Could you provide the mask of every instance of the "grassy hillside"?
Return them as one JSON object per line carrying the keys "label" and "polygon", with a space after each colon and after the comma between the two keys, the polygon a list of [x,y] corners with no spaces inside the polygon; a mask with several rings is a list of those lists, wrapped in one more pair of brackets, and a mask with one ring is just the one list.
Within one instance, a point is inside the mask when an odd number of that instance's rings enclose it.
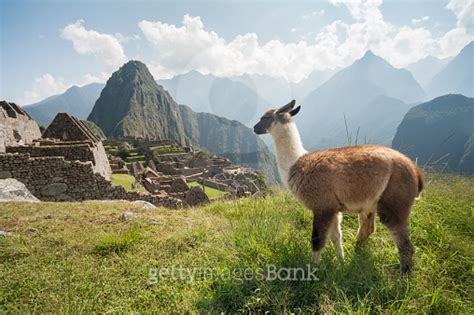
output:
{"label": "grassy hillside", "polygon": [[[311,213],[303,209],[288,194],[277,192],[273,197],[262,200],[245,200],[215,203],[203,208],[183,210],[145,210],[127,203],[92,202],[76,203],[2,203],[0,209],[0,229],[11,232],[12,236],[0,237],[0,312],[25,313],[122,312],[155,310],[164,313],[236,311],[312,312],[403,313],[473,313],[474,199],[474,179],[442,176],[429,179],[427,189],[413,211],[411,229],[412,240],[416,247],[414,274],[405,281],[399,277],[397,252],[386,229],[377,222],[377,231],[365,246],[354,249],[357,217],[346,215],[343,225],[346,256],[345,264],[338,263],[332,246],[326,247],[314,281],[268,281],[257,276],[244,279],[243,269],[258,271],[272,265],[278,267],[306,267],[310,260]],[[181,280],[175,272],[175,280],[163,270],[174,267],[188,268]],[[138,215],[124,218],[125,211],[132,211]],[[186,274],[195,268],[195,280]]]}

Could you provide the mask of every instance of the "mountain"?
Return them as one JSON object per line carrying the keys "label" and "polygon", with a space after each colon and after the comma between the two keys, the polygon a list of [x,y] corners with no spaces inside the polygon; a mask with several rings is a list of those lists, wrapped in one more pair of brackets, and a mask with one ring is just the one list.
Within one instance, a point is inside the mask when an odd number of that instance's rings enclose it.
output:
{"label": "mountain", "polygon": [[109,78],[100,96],[87,119],[97,124],[103,131],[107,137],[145,137],[171,139],[185,145],[185,137],[183,123],[177,105],[168,93],[154,81],[153,77],[145,65],[138,61],[130,61],[124,65]]}
{"label": "mountain", "polygon": [[474,174],[474,122],[474,98],[469,98],[462,95],[451,95],[442,96],[414,107],[407,113],[398,128],[392,143],[392,147],[405,153],[413,159],[417,159],[419,166],[435,162],[437,170],[447,162],[447,170],[469,174]]}
{"label": "mountain", "polygon": [[[348,143],[339,137],[345,130],[344,116],[348,122],[357,120],[357,124],[365,124],[363,115],[370,114],[366,109],[373,100],[380,96],[385,96],[393,99],[397,99],[404,103],[411,103],[423,100],[425,96],[424,92],[408,70],[393,68],[388,62],[368,51],[361,59],[357,60],[350,66],[338,72],[307,96],[302,102],[302,109],[298,119],[303,141],[309,149],[315,148],[340,146]],[[386,119],[391,120],[390,114],[392,103],[384,107],[381,103],[377,110],[380,114],[378,122],[383,124]],[[388,113],[382,112],[385,107]]]}
{"label": "mountain", "polygon": [[462,94],[473,98],[474,94],[474,40],[462,49],[460,53],[453,59],[437,74],[433,78],[428,85],[426,89],[427,92],[430,97],[434,97],[450,93]]}
{"label": "mountain", "polygon": [[278,174],[275,159],[266,146],[249,128],[240,123],[213,114],[197,113],[187,106],[179,106],[165,89],[154,80],[146,65],[138,61],[129,61],[111,76],[96,103],[88,119],[96,123],[104,132],[107,137],[120,137],[127,136],[172,139],[183,144],[190,144],[214,153],[228,157],[235,163],[261,170],[271,182],[278,182]]}
{"label": "mountain", "polygon": [[183,105],[179,105],[185,128],[185,133],[187,138],[192,143],[197,143],[201,147],[221,156],[227,157],[235,163],[261,170],[273,182],[279,182],[279,177],[274,156],[269,151],[264,142],[254,134],[252,130],[237,121],[228,119],[207,113],[195,113],[187,106]]}
{"label": "mountain", "polygon": [[237,120],[248,126],[252,126],[265,108],[268,103],[261,98],[256,92],[241,82],[225,78],[221,78],[211,75],[204,75],[196,71],[192,71],[186,74],[175,76],[173,79],[157,81],[165,87],[179,104],[188,104],[194,111],[210,113],[225,117],[232,120]]}
{"label": "mountain", "polygon": [[[357,144],[368,143],[390,146],[396,132],[398,126],[407,112],[413,105],[407,104],[397,99],[382,95],[375,98],[371,101],[350,119],[347,119],[348,129],[352,144],[354,144],[357,136]],[[346,130],[343,130],[339,135],[339,140],[347,140]]]}
{"label": "mountain", "polygon": [[65,112],[80,119],[86,119],[93,107],[95,102],[99,96],[104,84],[96,83],[92,83],[82,87],[74,86],[71,87],[62,94],[52,96],[44,100],[34,104],[24,106],[23,109],[29,113],[41,126],[48,126],[59,112]]}
{"label": "mountain", "polygon": [[427,57],[407,66],[406,69],[410,71],[413,75],[416,80],[422,87],[426,87],[434,76],[438,73],[450,62],[451,58],[440,59],[432,56]]}

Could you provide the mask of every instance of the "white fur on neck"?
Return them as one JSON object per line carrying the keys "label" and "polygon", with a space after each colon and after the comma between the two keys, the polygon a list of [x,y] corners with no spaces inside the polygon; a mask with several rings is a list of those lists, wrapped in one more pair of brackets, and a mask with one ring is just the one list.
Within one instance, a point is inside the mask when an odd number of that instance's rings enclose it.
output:
{"label": "white fur on neck", "polygon": [[295,122],[291,122],[283,124],[279,123],[271,127],[270,133],[273,139],[275,146],[277,159],[280,175],[285,185],[289,188],[288,183],[289,172],[291,168],[299,158],[307,152],[304,148],[297,128]]}

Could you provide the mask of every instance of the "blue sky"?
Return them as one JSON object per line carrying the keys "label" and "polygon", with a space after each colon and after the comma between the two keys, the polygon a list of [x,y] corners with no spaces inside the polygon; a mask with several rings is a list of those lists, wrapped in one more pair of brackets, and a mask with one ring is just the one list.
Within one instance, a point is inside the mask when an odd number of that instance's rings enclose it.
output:
{"label": "blue sky", "polygon": [[205,1],[15,1],[1,0],[1,66],[0,98],[25,105],[62,92],[73,84],[82,85],[92,82],[104,82],[114,70],[129,59],[138,59],[146,63],[156,78],[166,78],[195,69],[205,73],[227,76],[249,73],[258,73],[284,77],[288,80],[297,82],[316,70],[323,70],[346,66],[370,49],[397,67],[403,67],[430,55],[442,58],[453,56],[474,37],[473,0],[419,1],[403,1],[361,0],[345,3],[339,0],[317,1]]}

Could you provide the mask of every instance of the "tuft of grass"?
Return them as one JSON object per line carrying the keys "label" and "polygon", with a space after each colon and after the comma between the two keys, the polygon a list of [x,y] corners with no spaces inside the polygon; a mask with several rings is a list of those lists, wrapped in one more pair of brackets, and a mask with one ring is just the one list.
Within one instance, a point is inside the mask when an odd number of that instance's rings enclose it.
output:
{"label": "tuft of grass", "polygon": [[96,252],[101,254],[120,253],[128,249],[133,245],[139,241],[140,237],[140,231],[136,228],[129,231],[120,233],[119,234],[113,233],[108,233],[104,235],[99,238],[94,246],[94,249]]}
{"label": "tuft of grass", "polygon": [[[363,247],[355,247],[357,216],[345,215],[343,225],[343,242],[346,258],[344,262],[338,261],[333,245],[327,244],[316,272],[317,280],[301,281],[274,280],[258,276],[259,271],[265,276],[268,268],[299,268],[303,270],[300,276],[308,276],[307,267],[311,259],[310,241],[312,213],[301,207],[290,194],[279,191],[264,199],[245,199],[213,203],[201,208],[179,210],[157,209],[150,211],[128,203],[112,202],[54,203],[0,203],[0,229],[13,233],[7,237],[0,237],[0,312],[5,313],[248,313],[297,313],[472,314],[474,290],[474,178],[444,175],[428,176],[426,190],[413,209],[410,227],[411,238],[416,248],[413,274],[405,279],[400,277],[397,250],[387,230],[378,221],[376,232]],[[122,218],[123,211],[134,211],[138,216],[128,220]],[[183,277],[170,277],[172,269],[178,276],[181,269]],[[246,278],[247,271],[255,274]]]}

